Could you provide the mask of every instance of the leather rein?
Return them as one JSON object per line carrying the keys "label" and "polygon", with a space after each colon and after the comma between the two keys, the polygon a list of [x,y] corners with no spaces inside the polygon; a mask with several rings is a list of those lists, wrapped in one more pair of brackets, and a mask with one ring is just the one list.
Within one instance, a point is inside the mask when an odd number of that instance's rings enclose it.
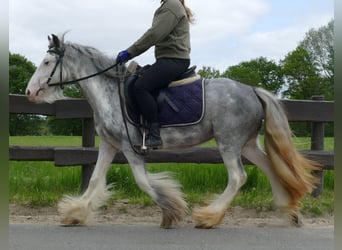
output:
{"label": "leather rein", "polygon": [[[63,73],[62,68],[63,64],[63,60],[65,49],[64,47],[60,48],[52,48],[47,51],[47,53],[49,53],[54,54],[58,56],[56,63],[46,83],[49,87],[56,86],[60,86],[61,89],[63,89],[65,84],[66,85],[73,84],[77,82],[91,78],[104,73],[115,67],[117,67],[120,63],[116,63],[100,71],[93,74],[89,75],[76,79],[68,81],[63,82],[62,79]],[[119,93],[120,105],[124,123],[127,136],[132,149],[136,154],[140,155],[144,155],[144,153],[137,151],[134,146],[132,142],[132,140],[130,136],[127,124],[127,118],[125,114],[124,102],[123,97],[121,94],[121,82],[119,85]],[[59,70],[60,77],[60,81],[57,83],[49,83],[56,72],[56,71],[59,65],[60,65],[60,72]],[[44,89],[42,89],[41,89],[37,91],[37,96],[39,92],[40,91]],[[139,127],[139,125],[135,124],[133,124],[134,126]],[[123,81],[123,78],[119,80]]]}
{"label": "leather rein", "polygon": [[[119,64],[120,63],[116,63],[113,65],[109,66],[109,67],[102,70],[93,74],[88,75],[80,78],[68,81],[62,81],[63,71],[62,72],[63,61],[65,49],[64,47],[61,48],[53,48],[48,50],[47,53],[49,53],[54,54],[58,56],[57,59],[56,63],[52,71],[51,72],[49,77],[46,83],[49,87],[56,86],[60,86],[62,90],[63,89],[65,84],[66,85],[73,84],[80,81],[86,80],[93,77],[97,76],[106,72],[113,68],[118,66]],[[60,71],[59,73],[60,77],[60,81],[57,83],[49,83],[56,72],[56,71],[59,65],[60,65]]]}

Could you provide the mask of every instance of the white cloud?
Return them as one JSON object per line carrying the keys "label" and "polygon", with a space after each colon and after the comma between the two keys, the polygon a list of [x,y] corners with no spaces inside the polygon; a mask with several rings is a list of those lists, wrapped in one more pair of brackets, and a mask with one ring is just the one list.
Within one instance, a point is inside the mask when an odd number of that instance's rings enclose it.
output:
{"label": "white cloud", "polygon": [[[320,16],[309,13],[306,15],[302,15],[301,18],[297,18],[293,21],[293,25],[288,26],[275,30],[267,32],[254,32],[242,38],[242,44],[246,49],[243,51],[243,55],[248,56],[251,58],[262,56],[275,60],[282,59],[290,52],[294,50],[298,45],[305,37],[306,32],[312,28],[316,29],[328,23],[332,19],[332,15],[324,15]],[[260,48],[263,53],[265,54],[260,54]]]}
{"label": "white cloud", "polygon": [[[223,70],[231,65],[260,56],[264,56],[276,60],[294,49],[309,28],[316,28],[326,24],[333,16],[333,0],[250,0],[246,1],[236,0],[185,0],[186,4],[191,8],[195,15],[196,23],[191,26],[192,44],[192,62],[200,67],[206,65]],[[9,4],[10,8],[9,18],[10,30],[9,34],[10,42],[10,52],[15,53],[20,53],[38,65],[47,48],[47,35],[71,30],[67,35],[66,39],[73,42],[94,46],[107,54],[115,55],[122,49],[126,48],[143,34],[146,29],[150,26],[155,9],[159,6],[159,0],[132,0],[128,1],[110,0],[60,0],[56,1],[36,0],[27,1],[23,0],[10,0]],[[153,62],[153,50],[150,50],[136,59],[142,64]]]}
{"label": "white cloud", "polygon": [[58,33],[70,30],[66,38],[67,40],[96,47],[104,52],[115,54],[118,50],[123,49],[136,39],[149,27],[154,9],[160,4],[157,2],[136,0],[128,1],[112,1],[100,0],[96,1],[84,0],[61,0],[52,2],[43,0],[33,0],[29,1],[21,0],[10,1],[10,26],[9,39],[11,52],[26,55],[37,64],[39,63],[42,53],[36,53],[40,51],[43,53],[47,45],[46,36],[52,33]]}
{"label": "white cloud", "polygon": [[272,5],[270,1],[263,1],[270,5],[265,5],[259,15],[251,15],[253,21],[249,25],[241,26],[241,32],[224,32],[225,36],[216,41],[212,39],[209,46],[198,46],[196,43],[194,49],[200,51],[199,55],[193,55],[200,65],[213,66],[223,71],[230,66],[262,56],[266,57],[277,62],[285,57],[287,54],[295,49],[300,41],[304,39],[305,33],[311,28],[317,28],[327,24],[333,17],[333,1],[329,0],[324,9],[318,3],[322,4],[327,2],[322,0],[305,1],[301,0],[301,7],[294,6],[294,2],[288,1],[288,5],[284,6],[277,6],[281,1],[277,0],[273,0]]}
{"label": "white cloud", "polygon": [[245,1],[237,0],[226,1],[224,0],[211,1],[199,0],[188,1],[195,15],[196,21],[195,25],[192,26],[192,40],[195,45],[200,45],[204,46],[219,39],[243,33],[249,30],[258,17],[266,13],[269,7],[264,0],[249,0],[247,5]]}

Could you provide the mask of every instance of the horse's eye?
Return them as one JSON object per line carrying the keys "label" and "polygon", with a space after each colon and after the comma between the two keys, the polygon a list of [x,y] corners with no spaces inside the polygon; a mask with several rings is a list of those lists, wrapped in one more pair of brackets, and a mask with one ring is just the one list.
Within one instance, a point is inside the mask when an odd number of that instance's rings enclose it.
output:
{"label": "horse's eye", "polygon": [[49,64],[49,60],[45,60],[44,63],[44,65],[48,66]]}

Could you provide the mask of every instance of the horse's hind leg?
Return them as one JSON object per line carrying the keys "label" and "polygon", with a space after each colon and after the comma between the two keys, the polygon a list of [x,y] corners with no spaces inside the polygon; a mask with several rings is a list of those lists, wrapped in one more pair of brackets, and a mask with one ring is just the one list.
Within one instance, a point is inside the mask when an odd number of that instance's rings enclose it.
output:
{"label": "horse's hind leg", "polygon": [[184,199],[184,196],[181,190],[181,185],[175,180],[166,172],[154,174],[148,173],[145,168],[145,164],[143,159],[132,153],[127,153],[126,151],[125,155],[129,163],[134,175],[136,182],[140,189],[147,193],[153,200],[162,210],[162,221],[160,226],[163,228],[171,228],[174,224],[176,225],[183,220],[186,214],[187,210],[187,204]]}
{"label": "horse's hind leg", "polygon": [[83,195],[79,197],[73,196],[64,196],[62,200],[58,203],[58,211],[62,218],[62,223],[66,225],[84,224],[88,224],[96,214],[99,208],[104,205],[106,201],[110,198],[111,194],[108,190],[111,186],[106,186],[106,174],[111,163],[116,153],[116,149],[109,144],[102,140],[99,149],[99,153],[96,165],[91,178],[87,189]]}
{"label": "horse's hind leg", "polygon": [[[280,182],[278,177],[273,169],[269,160],[265,152],[260,147],[258,142],[258,138],[254,138],[248,142],[245,146],[242,151],[242,155],[255,164],[265,173],[269,180],[271,184],[272,191],[275,203],[278,207],[286,209],[290,201],[290,198],[287,192],[284,188]],[[297,214],[297,211],[289,211],[291,221],[297,226],[301,224]]]}
{"label": "horse's hind leg", "polygon": [[229,181],[227,186],[223,193],[219,197],[219,198],[206,207],[199,208],[195,208],[192,215],[194,220],[196,221],[196,228],[204,228],[206,229],[214,227],[216,225],[220,224],[231,202],[237,193],[241,186],[246,182],[247,176],[242,164],[240,154],[230,152],[230,151],[221,149],[220,151],[225,165],[228,171],[229,177]]}

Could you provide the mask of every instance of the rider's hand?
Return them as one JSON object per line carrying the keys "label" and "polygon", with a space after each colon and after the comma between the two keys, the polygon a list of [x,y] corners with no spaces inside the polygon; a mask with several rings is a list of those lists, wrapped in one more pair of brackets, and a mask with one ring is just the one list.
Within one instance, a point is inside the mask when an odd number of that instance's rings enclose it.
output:
{"label": "rider's hand", "polygon": [[122,50],[124,51],[119,52],[117,56],[116,61],[118,64],[122,64],[126,62],[130,59],[131,59],[131,55],[130,54],[127,50]]}

